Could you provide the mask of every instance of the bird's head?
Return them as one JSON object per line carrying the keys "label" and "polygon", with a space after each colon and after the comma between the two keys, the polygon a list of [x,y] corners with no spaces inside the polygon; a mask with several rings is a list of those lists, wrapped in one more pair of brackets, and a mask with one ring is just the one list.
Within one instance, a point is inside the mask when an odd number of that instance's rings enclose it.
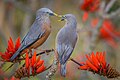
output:
{"label": "bird's head", "polygon": [[62,18],[58,21],[66,21],[66,25],[69,26],[67,25],[71,25],[71,28],[72,26],[75,30],[77,25],[76,17],[72,14],[66,14],[65,15],[61,15],[57,16]]}
{"label": "bird's head", "polygon": [[58,16],[58,15],[49,9],[47,8],[42,8],[37,11],[37,15],[44,14],[42,15],[53,16]]}
{"label": "bird's head", "polygon": [[76,17],[72,14],[68,14],[64,15],[60,15],[58,16],[62,18],[58,21],[65,21],[63,20],[70,21],[76,21]]}

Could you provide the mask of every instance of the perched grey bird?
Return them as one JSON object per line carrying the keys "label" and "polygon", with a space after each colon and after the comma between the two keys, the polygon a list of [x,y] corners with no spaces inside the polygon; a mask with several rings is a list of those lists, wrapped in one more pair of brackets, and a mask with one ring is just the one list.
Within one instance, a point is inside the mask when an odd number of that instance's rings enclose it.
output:
{"label": "perched grey bird", "polygon": [[38,47],[44,43],[48,37],[51,32],[51,28],[49,16],[57,16],[57,14],[56,14],[49,9],[47,8],[42,8],[38,10],[36,14],[36,18],[29,31],[25,36],[22,41],[21,44],[21,45],[14,55],[10,58],[10,61],[12,61],[18,56],[20,56],[20,54],[25,53],[26,49],[27,50],[31,51],[29,50],[34,49]]}
{"label": "perched grey bird", "polygon": [[71,55],[74,49],[77,39],[77,35],[76,28],[77,24],[76,17],[74,15],[70,14],[65,14],[67,15],[63,15],[61,19],[61,21],[65,20],[66,22],[63,28],[58,32],[56,40],[56,49],[58,53],[58,56],[60,64],[60,69],[61,75],[65,77],[66,73],[66,65],[67,61]]}

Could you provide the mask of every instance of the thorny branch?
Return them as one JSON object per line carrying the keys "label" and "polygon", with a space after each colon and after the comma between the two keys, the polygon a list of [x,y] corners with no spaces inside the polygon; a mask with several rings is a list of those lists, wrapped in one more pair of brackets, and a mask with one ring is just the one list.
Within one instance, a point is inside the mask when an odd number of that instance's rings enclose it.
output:
{"label": "thorny branch", "polygon": [[101,2],[101,5],[100,10],[98,14],[98,16],[102,17],[104,19],[108,19],[115,18],[115,16],[120,16],[120,9],[119,7],[116,11],[109,13],[108,12],[117,0],[110,0],[110,1],[107,6],[105,6],[106,2],[104,1]]}
{"label": "thorny branch", "polygon": [[117,18],[114,16],[120,16],[120,8],[116,10],[116,11],[109,14],[103,14],[102,17],[105,18],[109,19],[112,18]]}
{"label": "thorny branch", "polygon": [[59,63],[58,59],[58,55],[56,50],[53,52],[55,53],[53,62],[52,66],[51,66],[49,71],[46,75],[46,80],[51,80],[52,76],[54,76],[54,75],[56,72],[58,68],[58,61]]}
{"label": "thorny branch", "polygon": [[117,0],[111,0],[108,4],[105,9],[105,13],[107,13],[111,8]]}

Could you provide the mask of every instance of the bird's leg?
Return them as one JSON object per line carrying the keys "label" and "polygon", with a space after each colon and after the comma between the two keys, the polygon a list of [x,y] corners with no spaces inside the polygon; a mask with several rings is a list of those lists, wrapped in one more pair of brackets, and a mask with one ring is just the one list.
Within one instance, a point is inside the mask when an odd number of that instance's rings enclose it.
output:
{"label": "bird's leg", "polygon": [[[34,49],[37,50],[41,52],[45,52],[46,54],[46,50],[40,49]],[[47,53],[47,55],[48,55],[48,54]]]}
{"label": "bird's leg", "polygon": [[48,53],[47,50],[44,50],[46,55],[49,55],[49,51]]}
{"label": "bird's leg", "polygon": [[31,58],[33,54],[31,53],[34,52],[34,49],[30,49],[29,51]]}
{"label": "bird's leg", "polygon": [[50,52],[55,51],[55,49],[50,49],[48,50],[44,50],[44,51],[48,56]]}
{"label": "bird's leg", "polygon": [[47,50],[39,49],[34,49],[40,51],[41,52],[45,52],[48,56],[48,54]]}
{"label": "bird's leg", "polygon": [[[30,52],[29,51],[29,49],[27,49],[23,52],[26,53]],[[22,59],[26,58],[22,55],[24,54],[20,55],[24,58]]]}
{"label": "bird's leg", "polygon": [[[21,56],[24,60],[25,58],[22,53]],[[24,53],[28,52],[28,51],[27,49]]]}
{"label": "bird's leg", "polygon": [[54,49],[45,49],[47,50],[40,49],[36,49],[34,50],[40,50],[38,51],[43,52],[48,55],[50,54],[48,53],[54,51]]}
{"label": "bird's leg", "polygon": [[41,49],[34,49],[38,51],[44,51]]}

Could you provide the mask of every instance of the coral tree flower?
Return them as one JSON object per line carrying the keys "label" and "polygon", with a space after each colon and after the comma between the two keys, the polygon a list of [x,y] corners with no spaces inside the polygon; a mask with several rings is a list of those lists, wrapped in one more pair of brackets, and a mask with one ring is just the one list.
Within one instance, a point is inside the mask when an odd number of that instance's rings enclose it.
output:
{"label": "coral tree flower", "polygon": [[[117,32],[115,29],[115,27],[113,23],[109,20],[104,20],[102,25],[100,29],[100,38],[106,40],[107,43],[111,46],[115,48],[118,46],[116,40],[114,40],[118,37],[119,39],[120,35],[120,32]],[[93,18],[95,19],[92,19],[91,25],[92,27],[96,27],[97,23],[98,25],[99,19],[97,18]]]}
{"label": "coral tree flower", "polygon": [[96,53],[95,55],[93,51],[90,55],[86,55],[86,59],[87,58],[85,62],[81,62],[81,64],[79,68],[79,69],[83,70],[87,70],[92,72],[95,73],[96,73],[100,75],[106,76],[108,78],[115,78],[120,76],[120,73],[118,72],[114,69],[108,64],[106,63],[105,54],[107,53],[103,52],[96,52]]}
{"label": "coral tree flower", "polygon": [[101,0],[83,0],[83,2],[80,6],[80,9],[88,12],[94,12],[99,9],[100,1]]}
{"label": "coral tree flower", "polygon": [[96,12],[99,8],[100,4],[100,0],[83,0],[83,1],[80,5],[80,9],[84,11],[85,11],[83,17],[82,18],[83,23],[84,22],[88,19],[89,15],[89,12]]}
{"label": "coral tree flower", "polygon": [[[45,60],[40,60],[40,56],[36,57],[36,52],[34,52],[34,53],[31,59],[30,58],[31,63],[30,64],[32,69],[32,73],[33,75],[38,74],[44,71],[45,70],[44,61]],[[27,63],[26,64],[27,66]],[[27,68],[27,67],[26,66],[26,68]]]}
{"label": "coral tree flower", "polygon": [[36,75],[44,71],[45,71],[46,67],[44,65],[44,60],[41,60],[39,55],[37,58],[36,53],[37,52],[34,52],[32,57],[30,59],[28,52],[26,52],[25,66],[22,67],[18,69],[17,70],[14,76],[17,78],[21,79],[22,78],[27,76],[28,77],[31,75],[32,76]]}
{"label": "coral tree flower", "polygon": [[120,32],[118,32],[115,30],[115,26],[113,24],[110,20],[105,20],[103,23],[103,24],[100,30],[100,37],[106,40],[108,44],[112,46],[113,47],[117,47],[118,45],[116,41],[115,40],[116,38],[120,38]]}
{"label": "coral tree flower", "polygon": [[8,46],[5,52],[4,53],[0,52],[0,55],[3,61],[5,61],[9,62],[11,57],[12,57],[13,54],[17,51],[21,44],[20,42],[20,38],[19,36],[16,40],[15,46],[12,39],[10,36],[10,39],[8,41]]}
{"label": "coral tree flower", "polygon": [[98,72],[98,70],[103,70],[101,71],[106,70],[106,63],[105,56],[105,52],[102,53],[101,51],[101,53],[97,52],[95,56],[94,52],[93,51],[91,55],[86,55],[87,61],[86,59],[86,63],[81,63],[84,65],[79,67],[81,68],[79,69],[85,70],[90,69],[94,71]]}
{"label": "coral tree flower", "polygon": [[85,22],[88,20],[89,14],[88,12],[84,12],[84,13],[82,17],[82,21]]}

